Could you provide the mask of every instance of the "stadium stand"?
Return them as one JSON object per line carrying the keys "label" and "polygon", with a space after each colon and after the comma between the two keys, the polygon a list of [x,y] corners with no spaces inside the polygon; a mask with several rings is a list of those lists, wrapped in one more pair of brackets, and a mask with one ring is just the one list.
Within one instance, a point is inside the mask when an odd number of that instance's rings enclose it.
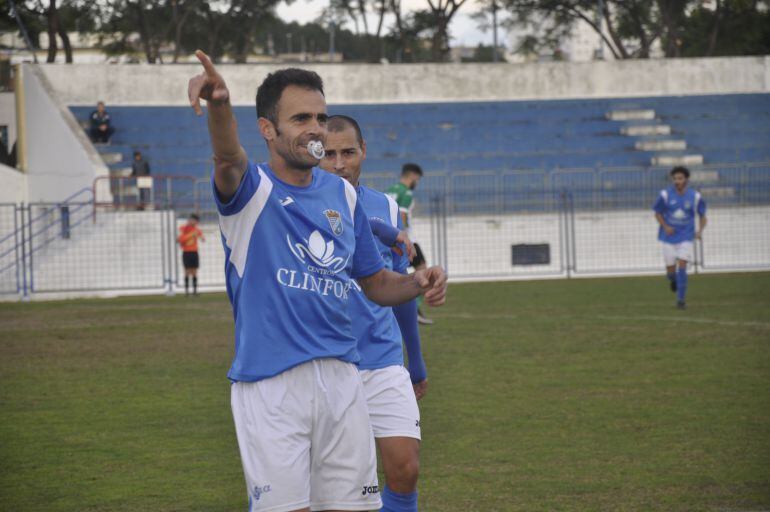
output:
{"label": "stadium stand", "polygon": [[[621,99],[435,103],[374,105],[332,105],[329,112],[349,114],[360,120],[370,142],[367,165],[368,172],[396,172],[404,161],[415,160],[428,172],[483,171],[593,167],[649,167],[653,158],[689,154],[702,155],[704,163],[734,163],[770,159],[770,94],[723,95]],[[111,106],[110,111],[118,128],[111,145],[100,149],[103,153],[121,153],[118,160],[111,154],[106,159],[112,169],[129,167],[132,149],[140,149],[152,163],[154,174],[207,176],[209,171],[209,148],[205,125],[186,107],[137,107]],[[253,107],[235,107],[243,144],[250,156],[258,160],[266,157],[265,148],[257,130]],[[606,113],[623,109],[652,110],[653,119],[608,120]],[[668,126],[670,133],[645,136],[628,136],[629,127]],[[669,150],[651,142],[684,141],[684,148]],[[91,107],[71,107],[72,112],[82,121],[90,113]]]}

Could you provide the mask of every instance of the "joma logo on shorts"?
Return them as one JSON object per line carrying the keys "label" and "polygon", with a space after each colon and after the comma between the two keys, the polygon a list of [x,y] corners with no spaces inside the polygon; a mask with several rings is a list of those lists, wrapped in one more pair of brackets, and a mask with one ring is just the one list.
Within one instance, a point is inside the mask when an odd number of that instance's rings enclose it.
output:
{"label": "joma logo on shorts", "polygon": [[261,487],[259,486],[254,486],[252,493],[254,498],[254,501],[259,501],[262,494],[266,493],[271,491],[271,487],[270,485],[266,485]]}
{"label": "joma logo on shorts", "polygon": [[375,494],[379,493],[379,489],[378,485],[373,485],[375,486],[363,486],[362,495],[366,496],[368,494]]}

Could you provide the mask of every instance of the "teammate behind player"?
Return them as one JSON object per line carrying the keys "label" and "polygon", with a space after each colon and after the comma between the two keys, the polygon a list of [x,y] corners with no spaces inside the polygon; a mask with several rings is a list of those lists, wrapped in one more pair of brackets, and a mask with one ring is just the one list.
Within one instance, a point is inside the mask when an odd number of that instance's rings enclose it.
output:
{"label": "teammate behind player", "polygon": [[[416,256],[411,263],[415,270],[426,269],[427,265],[424,255],[418,243],[414,241],[414,233],[412,229],[412,213],[414,206],[413,192],[424,174],[420,166],[414,163],[407,163],[402,166],[400,181],[389,188],[386,193],[395,200],[398,205],[402,219],[403,224],[409,236],[414,243],[414,248],[416,252]],[[419,323],[427,325],[433,324],[433,320],[425,317],[420,308],[422,301],[422,296],[417,299],[418,309],[418,319]]]}
{"label": "teammate behind player", "polygon": [[[687,265],[694,257],[693,238],[700,239],[707,223],[706,212],[706,204],[699,192],[688,188],[689,170],[684,167],[675,167],[670,173],[673,184],[666,189],[661,190],[653,206],[655,217],[659,224],[659,239],[663,244],[663,255],[671,290],[677,294],[677,308],[686,309],[685,300],[688,282]],[[699,216],[699,228],[695,232],[695,216]]]}
{"label": "teammate behind player", "polygon": [[[383,512],[417,512],[417,483],[419,468],[420,417],[416,400],[422,397],[427,389],[427,375],[420,348],[416,300],[391,308],[380,306],[367,299],[355,286],[349,304],[349,310],[361,358],[359,364],[374,434],[385,474],[386,485],[382,492]],[[361,167],[366,155],[366,145],[358,123],[350,117],[337,115],[329,117],[325,157],[321,161],[322,168],[347,180],[356,188],[359,200],[369,218],[388,222],[393,226],[401,228],[398,206],[392,198],[360,184]],[[378,240],[378,249],[387,267],[403,274],[410,263],[405,256],[394,253],[389,246]],[[409,357],[409,372],[404,367],[402,337]]]}
{"label": "teammate behind player", "polygon": [[231,404],[249,499],[249,511],[298,512],[339,510],[364,511],[381,507],[377,483],[375,449],[361,380],[355,364],[360,359],[347,310],[352,278],[357,278],[366,296],[383,306],[405,303],[423,292],[427,302],[438,306],[445,301],[446,275],[438,266],[408,276],[386,271],[354,188],[344,180],[315,168],[319,161],[313,142],[325,140],[327,113],[322,81],[315,72],[288,68],[269,74],[258,88],[256,101],[259,130],[269,149],[269,162],[258,165],[251,163],[241,145],[226,83],[203,51],[197,53],[205,71],[191,79],[188,88],[190,104],[201,115],[200,99],[207,100],[209,133],[216,163],[211,183],[218,210],[226,261],[226,284],[235,319],[235,354],[228,376],[231,381]]}
{"label": "teammate behind player", "polygon": [[188,218],[187,223],[179,228],[180,235],[176,238],[182,250],[182,256],[185,275],[185,295],[189,295],[189,287],[190,281],[192,278],[193,290],[193,295],[197,295],[197,273],[199,266],[198,240],[205,241],[205,237],[198,226],[199,220],[199,216],[193,213]]}

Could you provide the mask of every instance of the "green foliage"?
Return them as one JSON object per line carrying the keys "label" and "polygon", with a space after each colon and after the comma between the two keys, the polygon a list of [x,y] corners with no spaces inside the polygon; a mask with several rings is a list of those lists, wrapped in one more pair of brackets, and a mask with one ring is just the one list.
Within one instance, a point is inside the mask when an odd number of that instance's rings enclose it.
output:
{"label": "green foliage", "polygon": [[[501,0],[501,4],[512,14],[511,26],[527,31],[518,50],[524,53],[552,53],[569,34],[572,26],[579,21],[587,23],[602,36],[607,47],[615,58],[649,58],[654,45],[659,45],[666,57],[695,57],[717,55],[752,55],[767,54],[770,43],[770,27],[767,2],[743,0],[716,0],[713,7],[706,7],[701,0],[601,0]],[[596,10],[600,3],[604,8],[600,13]]]}
{"label": "green foliage", "polygon": [[[563,510],[762,510],[770,508],[770,294],[770,274],[691,275],[688,311],[677,311],[664,277],[562,280],[451,285],[447,306],[429,312],[437,323],[421,330],[430,388],[421,405],[422,423],[420,494],[421,510],[449,512]],[[195,299],[148,297],[0,305],[0,510],[93,511],[229,511],[246,509],[246,497],[229,405],[229,384],[224,376],[232,355],[232,316],[225,295],[216,293]]]}

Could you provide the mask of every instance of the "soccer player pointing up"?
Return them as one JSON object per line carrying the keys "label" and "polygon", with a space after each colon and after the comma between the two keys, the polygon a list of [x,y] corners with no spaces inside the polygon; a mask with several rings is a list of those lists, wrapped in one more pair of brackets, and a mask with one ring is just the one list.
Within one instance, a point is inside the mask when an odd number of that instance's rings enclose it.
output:
{"label": "soccer player pointing up", "polygon": [[231,403],[251,511],[291,512],[320,511],[368,511],[381,507],[377,482],[375,448],[360,376],[355,365],[359,358],[347,306],[355,278],[368,298],[381,305],[391,306],[407,302],[423,292],[427,302],[440,306],[446,299],[446,274],[436,267],[407,276],[386,270],[354,188],[343,179],[315,168],[321,158],[310,149],[326,138],[327,111],[322,81],[316,73],[298,69],[283,69],[267,76],[256,93],[258,125],[269,151],[269,161],[258,165],[249,161],[239,139],[226,84],[204,52],[195,52],[205,71],[189,80],[188,92],[191,106],[201,115],[200,99],[208,102],[208,125],[215,163],[212,183],[225,253],[227,290],[235,318],[235,353],[228,377],[231,381]]}
{"label": "soccer player pointing up", "polygon": [[[677,308],[686,309],[685,300],[688,281],[687,264],[694,259],[694,251],[693,242],[694,238],[700,239],[707,223],[706,212],[706,204],[699,192],[688,188],[690,173],[686,167],[675,167],[670,173],[673,184],[660,192],[653,206],[655,217],[659,224],[659,239],[663,245],[663,255],[671,290],[677,294]],[[699,216],[699,228],[695,232],[695,216]]]}

